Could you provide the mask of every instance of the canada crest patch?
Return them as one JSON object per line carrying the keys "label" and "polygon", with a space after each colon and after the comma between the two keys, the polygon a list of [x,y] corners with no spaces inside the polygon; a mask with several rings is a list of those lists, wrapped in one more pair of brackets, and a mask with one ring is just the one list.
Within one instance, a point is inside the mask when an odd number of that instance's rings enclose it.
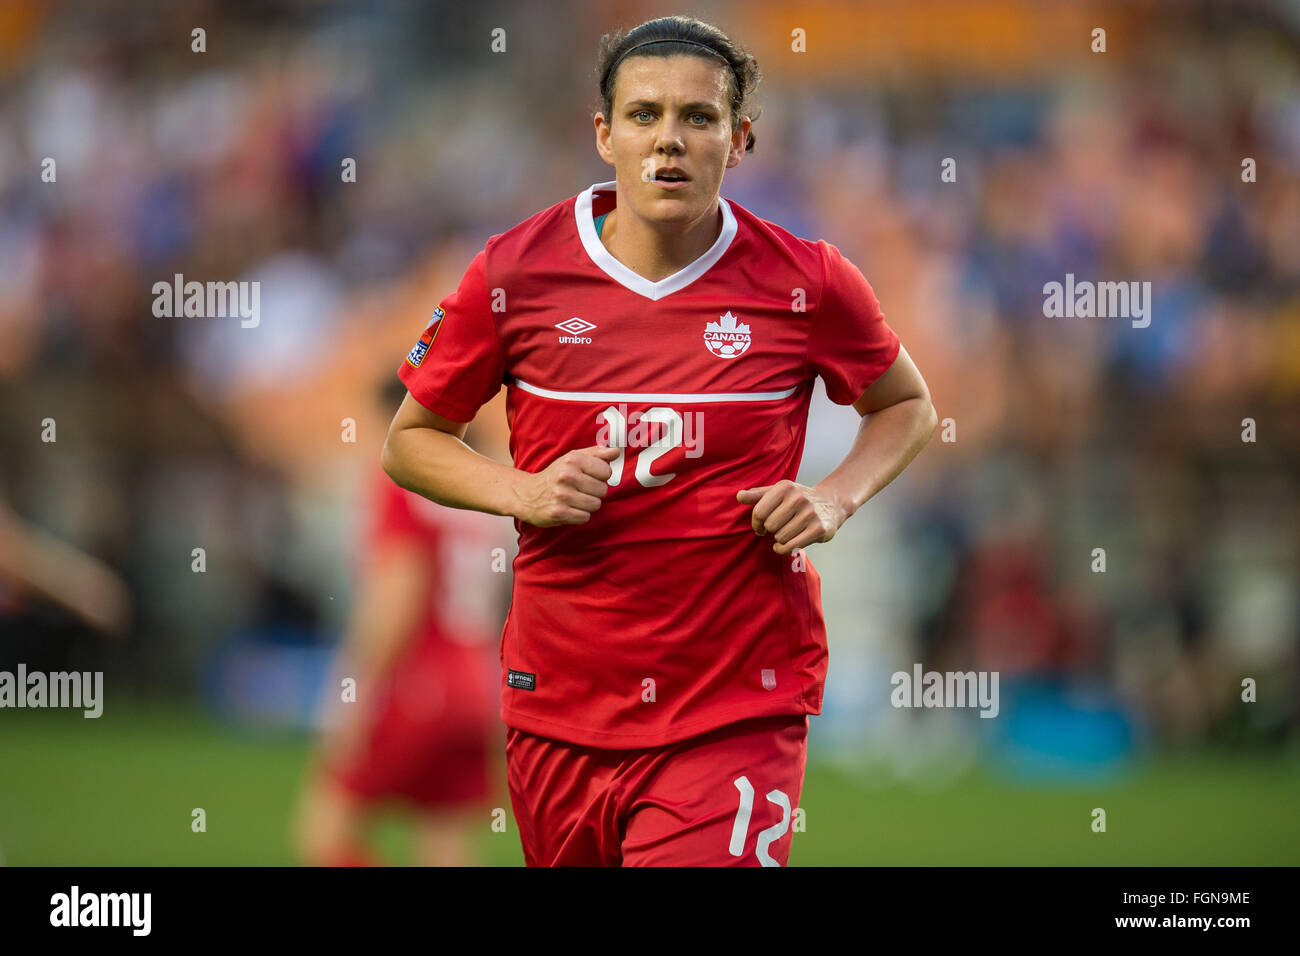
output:
{"label": "canada crest patch", "polygon": [[711,353],[721,358],[728,359],[738,357],[750,348],[751,340],[751,330],[748,324],[739,322],[729,310],[716,322],[708,321],[703,337],[704,343]]}

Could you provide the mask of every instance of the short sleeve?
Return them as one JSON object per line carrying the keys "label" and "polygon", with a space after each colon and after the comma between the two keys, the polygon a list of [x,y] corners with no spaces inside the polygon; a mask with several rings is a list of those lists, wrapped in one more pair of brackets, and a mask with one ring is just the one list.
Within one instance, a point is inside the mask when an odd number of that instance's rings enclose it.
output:
{"label": "short sleeve", "polygon": [[504,358],[489,299],[485,268],[486,251],[481,251],[471,263],[455,292],[435,309],[422,335],[399,368],[399,376],[411,394],[424,407],[452,421],[467,422],[472,420],[480,407],[495,396],[504,381]]}
{"label": "short sleeve", "polygon": [[860,270],[829,243],[818,241],[825,271],[821,297],[812,316],[807,357],[811,374],[821,376],[831,401],[843,405],[851,405],[895,362],[900,349],[900,340],[885,321],[875,294]]}

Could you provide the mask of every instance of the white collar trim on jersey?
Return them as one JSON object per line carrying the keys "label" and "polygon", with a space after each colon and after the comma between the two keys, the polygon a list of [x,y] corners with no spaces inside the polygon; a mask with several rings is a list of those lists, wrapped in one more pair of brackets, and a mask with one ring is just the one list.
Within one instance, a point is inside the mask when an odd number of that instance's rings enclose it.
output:
{"label": "white collar trim on jersey", "polygon": [[616,180],[593,185],[577,196],[575,207],[578,232],[583,246],[591,259],[602,271],[628,289],[652,300],[657,300],[689,285],[708,271],[724,254],[737,233],[737,222],[726,198],[718,197],[723,219],[721,232],[712,247],[700,257],[681,270],[659,281],[652,281],[636,273],[609,253],[596,232],[592,214],[594,192],[616,188]]}

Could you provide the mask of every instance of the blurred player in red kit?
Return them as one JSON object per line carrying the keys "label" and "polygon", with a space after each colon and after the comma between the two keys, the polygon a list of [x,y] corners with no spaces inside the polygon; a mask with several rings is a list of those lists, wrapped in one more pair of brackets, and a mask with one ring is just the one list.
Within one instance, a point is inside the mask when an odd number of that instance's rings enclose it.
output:
{"label": "blurred player in red kit", "polygon": [[[491,826],[490,802],[499,774],[494,772],[504,728],[498,718],[495,686],[496,646],[504,611],[511,545],[509,524],[487,515],[443,507],[404,490],[377,469],[366,491],[366,522],[358,589],[348,630],[329,688],[331,725],[307,784],[294,822],[299,857],[311,865],[370,865],[380,861],[367,849],[364,827],[383,802],[398,802],[417,813],[415,863],[426,865],[474,864],[474,833]],[[504,454],[504,437],[492,434],[493,415],[476,424],[476,442]],[[391,409],[406,391],[397,381],[386,408]],[[346,677],[355,680],[355,694],[345,694],[342,685]]]}
{"label": "blurred player in red kit", "polygon": [[[399,371],[410,392],[390,426],[383,466],[399,484],[443,504],[514,517],[519,536],[511,607],[501,642],[501,715],[507,725],[507,777],[526,862],[532,865],[784,865],[788,860],[805,765],[808,715],[820,713],[828,657],[818,575],[801,549],[830,539],[845,520],[904,469],[930,438],[937,418],[925,382],[888,324],[863,274],[831,244],[801,239],[718,195],[724,173],[754,148],[752,94],[760,76],[755,61],[713,25],[670,16],[603,39],[598,66],[602,107],[594,116],[597,152],[617,174],[489,239],[452,295],[441,303]],[[854,406],[864,419],[846,460],[814,487],[796,483],[813,383],[820,375],[833,402]],[[513,467],[483,458],[463,441],[466,425],[505,382]]]}

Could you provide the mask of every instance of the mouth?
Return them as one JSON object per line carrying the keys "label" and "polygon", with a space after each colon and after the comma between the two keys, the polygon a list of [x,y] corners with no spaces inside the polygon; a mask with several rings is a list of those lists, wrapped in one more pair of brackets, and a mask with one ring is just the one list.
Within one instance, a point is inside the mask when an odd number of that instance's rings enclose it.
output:
{"label": "mouth", "polygon": [[675,167],[660,167],[656,172],[653,183],[665,189],[677,189],[684,188],[691,180],[682,169]]}

